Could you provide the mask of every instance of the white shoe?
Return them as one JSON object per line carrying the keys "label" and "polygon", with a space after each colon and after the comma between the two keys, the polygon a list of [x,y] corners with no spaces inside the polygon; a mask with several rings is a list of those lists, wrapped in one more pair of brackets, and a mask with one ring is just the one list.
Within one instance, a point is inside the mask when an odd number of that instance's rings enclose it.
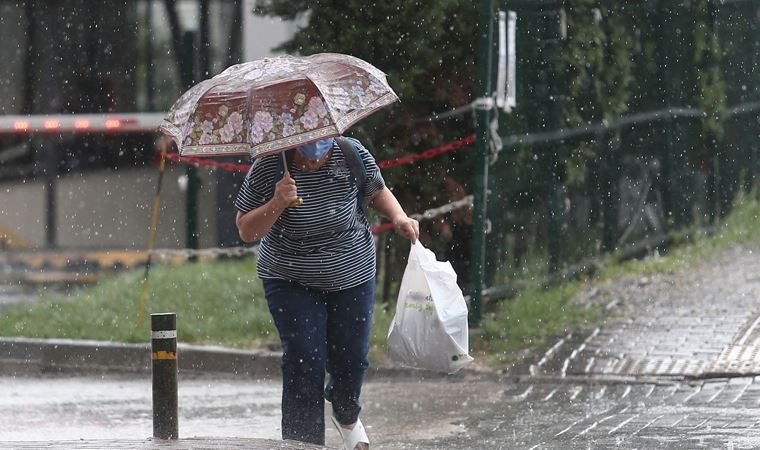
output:
{"label": "white shoe", "polygon": [[358,443],[365,443],[369,446],[369,440],[363,425],[358,417],[356,423],[352,429],[348,429],[341,426],[334,417],[330,416],[332,421],[342,438],[344,450],[354,450]]}

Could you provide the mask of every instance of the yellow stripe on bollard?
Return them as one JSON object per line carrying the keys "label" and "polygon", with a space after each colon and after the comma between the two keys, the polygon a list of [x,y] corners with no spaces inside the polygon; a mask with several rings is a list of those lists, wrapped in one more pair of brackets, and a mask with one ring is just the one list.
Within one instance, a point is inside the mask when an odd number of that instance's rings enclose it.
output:
{"label": "yellow stripe on bollard", "polygon": [[152,355],[152,360],[176,360],[177,358],[176,353],[172,352],[164,351],[159,351],[157,352],[153,352]]}

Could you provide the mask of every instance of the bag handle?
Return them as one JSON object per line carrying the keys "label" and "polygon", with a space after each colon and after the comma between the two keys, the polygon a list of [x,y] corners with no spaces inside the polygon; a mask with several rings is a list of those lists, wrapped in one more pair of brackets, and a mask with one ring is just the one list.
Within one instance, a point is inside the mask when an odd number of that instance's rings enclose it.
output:
{"label": "bag handle", "polygon": [[411,245],[410,253],[414,255],[419,262],[424,263],[434,263],[438,262],[435,256],[434,252],[428,249],[418,239],[415,243]]}

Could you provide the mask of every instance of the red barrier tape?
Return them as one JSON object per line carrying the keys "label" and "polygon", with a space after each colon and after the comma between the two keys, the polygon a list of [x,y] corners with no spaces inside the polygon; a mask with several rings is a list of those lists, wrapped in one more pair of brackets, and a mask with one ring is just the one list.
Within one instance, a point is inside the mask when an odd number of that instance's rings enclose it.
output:
{"label": "red barrier tape", "polygon": [[371,233],[374,234],[379,234],[383,232],[393,230],[394,228],[394,224],[392,223],[384,223],[386,224],[377,225],[370,228]]}
{"label": "red barrier tape", "polygon": [[[442,154],[455,151],[465,146],[475,142],[475,136],[474,134],[445,145],[428,149],[422,152],[418,153],[409,154],[402,157],[381,161],[377,163],[380,168],[384,169],[404,165],[414,164],[418,161],[430,159]],[[194,157],[182,157],[177,153],[169,153],[165,155],[167,160],[178,163],[190,164],[197,167],[222,170],[230,172],[236,172],[247,173],[250,168],[250,164],[241,164],[225,162],[219,162],[211,159]],[[387,223],[371,227],[370,231],[374,234],[378,234],[395,229],[393,223]]]}
{"label": "red barrier tape", "polygon": [[[409,154],[402,157],[381,161],[377,163],[380,168],[384,169],[402,165],[406,165],[413,164],[419,161],[433,158],[441,154],[455,151],[463,147],[471,144],[475,142],[475,136],[474,134],[445,145],[428,149],[422,152]],[[237,172],[246,173],[250,168],[250,164],[241,164],[225,162],[219,162],[211,159],[194,157],[182,157],[177,153],[168,153],[165,158],[173,162],[189,164],[198,167],[203,167],[211,169],[217,169],[232,172]]]}
{"label": "red barrier tape", "polygon": [[475,142],[475,134],[469,136],[452,142],[443,146],[428,149],[420,153],[409,154],[405,156],[388,160],[381,161],[377,163],[379,167],[383,169],[403,165],[412,164],[420,160],[424,160],[432,158],[444,153],[456,151],[462,147],[469,145]]}

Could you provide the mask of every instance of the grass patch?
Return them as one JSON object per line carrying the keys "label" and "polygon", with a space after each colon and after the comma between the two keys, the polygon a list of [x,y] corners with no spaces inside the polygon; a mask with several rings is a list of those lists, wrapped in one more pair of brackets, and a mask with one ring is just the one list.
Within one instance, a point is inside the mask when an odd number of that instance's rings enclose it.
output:
{"label": "grass patch", "polygon": [[5,310],[0,315],[0,335],[47,338],[93,339],[132,342],[147,342],[150,334],[149,313],[175,311],[178,315],[178,334],[182,342],[217,344],[238,347],[273,345],[277,340],[259,280],[255,276],[255,262],[251,259],[239,261],[189,264],[175,267],[160,265],[154,266],[151,270],[144,322],[138,326],[137,321],[142,270],[131,271],[103,280],[97,285],[77,290],[67,295],[46,294],[41,296],[38,302]]}
{"label": "grass patch", "polygon": [[[178,313],[178,334],[182,342],[247,348],[278,347],[279,341],[264,298],[261,283],[255,274],[255,261],[250,258],[236,261],[202,262],[175,267],[158,265],[152,270],[146,313],[173,311]],[[136,325],[142,269],[105,279],[97,285],[75,291],[67,295],[43,295],[36,303],[21,305],[0,311],[0,336],[87,339],[132,342],[149,342],[149,321]],[[537,282],[526,280],[524,289],[513,299],[502,302],[485,316],[481,327],[470,341],[476,353],[495,365],[514,363],[528,351],[544,348],[560,335],[594,326],[603,316],[601,309],[582,306],[573,299],[589,282],[570,282],[550,287],[539,286]],[[731,213],[712,236],[694,234],[670,250],[667,254],[624,263],[611,258],[611,263],[599,272],[594,282],[673,271],[707,258],[716,250],[738,243],[760,243],[760,202],[755,195],[742,195]],[[393,316],[393,305],[386,311],[379,302],[375,309],[371,339],[370,359],[375,363],[385,361],[387,331]]]}
{"label": "grass patch", "polygon": [[522,358],[523,352],[544,347],[550,344],[550,340],[574,330],[588,327],[602,316],[599,308],[587,308],[572,300],[582,287],[581,282],[570,282],[551,287],[533,286],[520,293],[514,299],[503,301],[498,308],[483,321],[482,334],[484,346],[482,350],[492,364],[502,365],[515,363]]}
{"label": "grass patch", "polygon": [[[0,312],[0,335],[35,338],[55,338],[88,339],[127,342],[148,342],[150,334],[149,315],[154,312],[176,312],[178,316],[178,335],[180,342],[219,345],[241,348],[279,348],[279,340],[264,297],[261,281],[257,278],[254,258],[235,261],[201,262],[174,267],[163,265],[154,266],[151,270],[144,322],[137,326],[142,270],[131,271],[103,280],[96,285],[80,289],[66,295],[56,294],[43,294],[36,303],[19,305]],[[371,358],[376,362],[384,360],[386,334],[394,313],[385,310],[378,304],[374,314],[374,322],[371,339]]]}

